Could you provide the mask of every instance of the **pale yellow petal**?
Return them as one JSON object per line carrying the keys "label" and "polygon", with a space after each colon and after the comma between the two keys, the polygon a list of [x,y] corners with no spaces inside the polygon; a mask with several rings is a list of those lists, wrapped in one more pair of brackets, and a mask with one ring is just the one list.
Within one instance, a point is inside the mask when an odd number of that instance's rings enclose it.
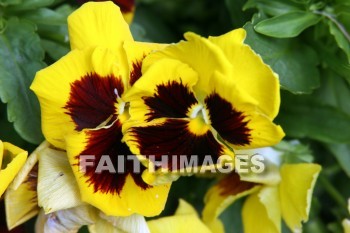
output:
{"label": "pale yellow petal", "polygon": [[32,181],[26,180],[15,190],[10,187],[6,190],[5,195],[5,202],[6,220],[9,231],[10,230],[18,226],[27,221],[39,213],[39,208],[37,202],[37,194],[36,190],[35,184],[29,183]]}
{"label": "pale yellow petal", "polygon": [[193,214],[189,215],[180,215],[168,217],[164,217],[156,220],[152,220],[147,222],[151,233],[183,233],[187,232],[200,233],[212,233],[208,227],[196,216],[196,215]]}
{"label": "pale yellow petal", "polygon": [[282,180],[280,184],[280,194],[282,214],[283,218],[287,225],[293,232],[297,232],[301,231],[302,227],[302,222],[307,222],[311,205],[311,200],[314,186],[316,182],[318,175],[321,170],[321,166],[316,164],[286,164],[281,167],[281,176]]}
{"label": "pale yellow petal", "polygon": [[38,198],[39,206],[43,207],[44,211],[46,214],[58,211],[59,210],[66,209],[78,206],[82,204],[80,197],[79,189],[73,173],[70,166],[66,153],[62,151],[55,150],[50,148],[47,148],[39,152],[39,165],[38,188]]}
{"label": "pale yellow petal", "polygon": [[[280,233],[279,229],[277,227],[276,229],[276,224],[270,219],[266,208],[259,198],[258,193],[252,195],[250,195],[244,203],[242,212],[243,220],[244,233],[255,233],[259,232],[268,233]],[[271,206],[273,207],[268,207],[270,208],[274,208],[277,206]]]}

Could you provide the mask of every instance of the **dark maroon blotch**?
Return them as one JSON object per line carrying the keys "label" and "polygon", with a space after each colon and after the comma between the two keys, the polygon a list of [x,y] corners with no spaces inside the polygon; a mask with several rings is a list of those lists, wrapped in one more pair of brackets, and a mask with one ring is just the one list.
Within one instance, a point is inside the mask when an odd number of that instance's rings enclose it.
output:
{"label": "dark maroon blotch", "polygon": [[70,95],[69,100],[65,106],[66,112],[72,119],[76,126],[75,129],[80,131],[86,128],[95,128],[112,116],[109,123],[115,120],[116,114],[115,104],[117,101],[117,97],[115,93],[117,89],[119,97],[124,91],[124,87],[120,78],[115,77],[112,75],[103,77],[95,73],[91,73],[86,75],[79,80],[74,81],[71,85]]}
{"label": "dark maroon blotch", "polygon": [[150,121],[154,119],[163,117],[170,118],[186,118],[188,110],[192,105],[198,103],[194,95],[190,90],[189,87],[181,82],[171,81],[166,82],[168,83],[157,85],[155,93],[152,97],[143,97],[145,104],[149,107],[150,111],[147,115],[147,120]]}
{"label": "dark maroon blotch", "polygon": [[[151,187],[143,181],[141,175],[145,168],[140,163],[140,173],[134,173],[134,164],[133,160],[127,160],[126,156],[132,155],[127,145],[121,141],[122,137],[121,126],[120,122],[116,121],[110,128],[104,128],[97,130],[89,131],[88,140],[85,150],[81,152],[81,155],[95,155],[95,164],[92,166],[87,166],[85,176],[88,177],[87,184],[93,186],[95,192],[100,192],[106,194],[120,194],[125,184],[127,176],[131,175],[134,181],[141,189],[145,190]],[[108,171],[103,171],[100,173],[95,172],[102,155],[108,155],[110,158],[117,173],[111,173]],[[118,156],[125,156],[124,164],[124,173],[118,173]],[[79,161],[79,155],[75,157]]]}
{"label": "dark maroon blotch", "polygon": [[176,168],[181,169],[183,164],[180,163],[180,155],[186,155],[189,159],[191,155],[198,156],[198,165],[200,166],[203,164],[205,155],[211,156],[212,161],[216,162],[219,156],[223,154],[224,149],[222,145],[218,143],[210,131],[203,135],[198,136],[190,132],[188,127],[189,121],[180,119],[169,119],[157,126],[141,127],[135,127],[131,129],[131,133],[135,136],[136,140],[135,141],[138,145],[140,149],[140,153],[146,157],[155,156],[156,161],[161,161],[162,156],[167,155],[172,157],[176,160],[172,161],[169,156],[169,163],[165,165],[171,170],[173,166],[172,162],[176,162]]}
{"label": "dark maroon blotch", "polygon": [[249,145],[250,141],[250,130],[247,126],[249,121],[245,119],[245,115],[241,112],[234,109],[231,103],[220,97],[217,93],[213,93],[204,100],[209,111],[210,118],[211,124],[223,139],[233,144],[242,146]]}

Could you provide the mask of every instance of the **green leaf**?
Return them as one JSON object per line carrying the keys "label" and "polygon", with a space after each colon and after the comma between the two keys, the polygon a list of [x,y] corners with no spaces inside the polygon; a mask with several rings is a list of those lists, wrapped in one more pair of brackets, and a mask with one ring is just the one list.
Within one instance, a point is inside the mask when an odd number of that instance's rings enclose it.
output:
{"label": "green leaf", "polygon": [[[334,37],[339,47],[340,48],[344,51],[348,58],[348,62],[350,63],[350,42],[345,36],[343,33],[333,22],[329,21],[328,23],[330,30],[330,32]],[[346,28],[342,29],[345,30],[345,29]],[[346,30],[345,33],[347,33]]]}
{"label": "green leaf", "polygon": [[257,8],[261,11],[268,15],[275,16],[285,14],[294,11],[299,11],[303,9],[299,5],[294,3],[290,1],[283,0],[279,1],[263,0],[248,0],[242,9],[245,10],[252,8]]}
{"label": "green leaf", "polygon": [[317,67],[318,63],[318,59],[317,55],[312,48],[302,43],[301,41],[289,39],[275,39],[261,35],[255,32],[251,23],[249,23],[244,26],[247,32],[247,37],[245,42],[253,48],[253,50],[259,54],[267,64],[269,64],[274,71],[279,74],[279,77],[282,88],[296,94],[311,93],[313,89],[317,88],[319,85],[319,75]]}
{"label": "green leaf", "polygon": [[339,54],[329,51],[320,48],[320,52],[322,56],[322,60],[328,65],[330,69],[343,78],[350,84],[350,64],[349,64],[345,55],[346,54]]}
{"label": "green leaf", "polygon": [[9,7],[8,8],[9,11],[19,11],[32,10],[43,7],[49,6],[55,1],[53,0],[22,0],[24,1],[20,4]]}
{"label": "green leaf", "polygon": [[283,162],[281,163],[312,163],[314,159],[314,158],[311,151],[308,146],[302,144],[297,140],[294,140],[290,141],[282,141],[278,144],[274,146],[274,150],[275,149],[281,152],[282,152],[282,158]]}
{"label": "green leaf", "polygon": [[14,127],[19,134],[26,140],[32,143],[36,144],[40,143],[43,139],[41,131],[40,114],[40,110],[38,101],[34,93],[28,89],[37,71],[41,69],[46,65],[42,61],[44,56],[44,52],[40,45],[40,40],[35,31],[35,26],[25,21],[20,21],[12,17],[7,23],[6,31],[0,35],[0,97],[3,102],[7,103],[8,119],[10,122],[14,122]]}
{"label": "green leaf", "polygon": [[0,0],[0,6],[2,6],[7,7],[7,6],[20,4],[22,1],[23,0]]}
{"label": "green leaf", "polygon": [[329,150],[330,150],[337,160],[339,164],[347,175],[349,178],[350,176],[350,145],[346,144],[328,144],[327,146]]}
{"label": "green leaf", "polygon": [[310,12],[296,11],[297,12],[292,12],[274,17],[269,19],[266,19],[258,23],[254,28],[258,32],[265,35],[278,38],[290,38],[298,36],[302,31],[311,26],[314,25],[320,21],[321,17]]}
{"label": "green leaf", "polygon": [[46,8],[39,8],[41,9],[32,10],[24,13],[21,17],[21,18],[25,18],[30,20],[36,23],[36,24],[55,25],[63,25],[67,23],[66,16],[50,9]]}
{"label": "green leaf", "polygon": [[350,84],[346,82],[343,78],[339,76],[334,72],[328,69],[322,71],[321,87],[312,94],[312,98],[316,101],[325,104],[338,108],[341,111],[349,115],[350,115]]}
{"label": "green leaf", "polygon": [[42,38],[41,42],[44,49],[53,60],[56,61],[65,55],[70,51],[69,44],[62,44],[54,41],[43,39]]}
{"label": "green leaf", "polygon": [[350,142],[350,134],[348,129],[350,129],[350,115],[347,114],[335,107],[326,105],[321,102],[315,100],[309,96],[297,96],[284,92],[282,96],[282,105],[278,116],[276,122],[280,124],[288,137],[303,138],[309,138],[329,143],[346,143]]}
{"label": "green leaf", "polygon": [[235,28],[240,27],[242,27],[245,23],[245,22],[249,20],[250,16],[248,19],[247,17],[247,13],[243,12],[242,9],[244,5],[245,1],[246,0],[225,0],[225,3],[227,7],[228,12],[229,11],[232,23]]}

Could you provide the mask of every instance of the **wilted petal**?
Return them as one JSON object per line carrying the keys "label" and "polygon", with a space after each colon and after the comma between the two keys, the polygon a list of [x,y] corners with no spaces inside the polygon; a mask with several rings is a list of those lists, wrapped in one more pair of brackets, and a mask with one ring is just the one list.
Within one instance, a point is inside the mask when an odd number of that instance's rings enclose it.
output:
{"label": "wilted petal", "polygon": [[22,170],[25,170],[26,167],[31,167],[31,168],[26,175],[25,178],[19,186],[14,189],[12,184],[6,191],[5,194],[5,202],[6,220],[9,231],[27,221],[39,213],[39,209],[37,199],[37,181],[38,165],[31,166],[31,161],[27,161]]}
{"label": "wilted petal", "polygon": [[39,160],[38,193],[38,202],[39,206],[43,207],[45,214],[47,214],[58,211],[58,210],[67,209],[81,205],[80,195],[78,185],[75,179],[68,160],[67,155],[65,152],[50,148],[43,149],[39,153]]}
{"label": "wilted petal", "polygon": [[86,225],[90,225],[95,222],[96,216],[95,210],[91,207],[86,205],[64,210],[62,210],[45,215],[44,211],[41,211],[37,219],[35,227],[35,233],[76,233],[82,226]]}

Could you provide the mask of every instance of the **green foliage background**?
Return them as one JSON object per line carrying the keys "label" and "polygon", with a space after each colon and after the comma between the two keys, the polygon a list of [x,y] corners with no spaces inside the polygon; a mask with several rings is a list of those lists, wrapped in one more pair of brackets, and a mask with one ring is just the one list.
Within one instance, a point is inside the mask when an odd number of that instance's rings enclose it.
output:
{"label": "green foliage background", "polygon": [[[312,233],[317,232],[342,232],[341,220],[349,216],[346,199],[350,196],[350,37],[350,0],[158,0],[138,0],[135,17],[131,27],[135,40],[170,43],[179,41],[185,31],[193,31],[203,36],[223,34],[235,28],[244,27],[248,33],[246,41],[280,77],[282,97],[280,112],[275,122],[281,124],[287,135],[284,142],[275,147],[284,153],[284,159],[290,163],[306,161],[313,161],[323,165],[323,170],[317,183],[313,199],[310,220],[304,227],[304,232]],[[0,99],[5,104],[0,104],[0,140],[11,142],[31,152],[43,139],[40,124],[40,109],[35,95],[28,88],[32,81],[36,71],[54,62],[69,51],[66,18],[78,6],[75,1],[53,0],[0,0]],[[203,209],[203,195],[212,182],[208,179],[200,179],[192,177],[181,179],[174,183],[164,215],[171,214],[176,207],[178,198],[183,198],[195,205],[198,210]],[[237,202],[222,215],[227,232],[242,232],[240,210],[242,202]],[[33,228],[32,222],[26,225],[27,229]]]}

